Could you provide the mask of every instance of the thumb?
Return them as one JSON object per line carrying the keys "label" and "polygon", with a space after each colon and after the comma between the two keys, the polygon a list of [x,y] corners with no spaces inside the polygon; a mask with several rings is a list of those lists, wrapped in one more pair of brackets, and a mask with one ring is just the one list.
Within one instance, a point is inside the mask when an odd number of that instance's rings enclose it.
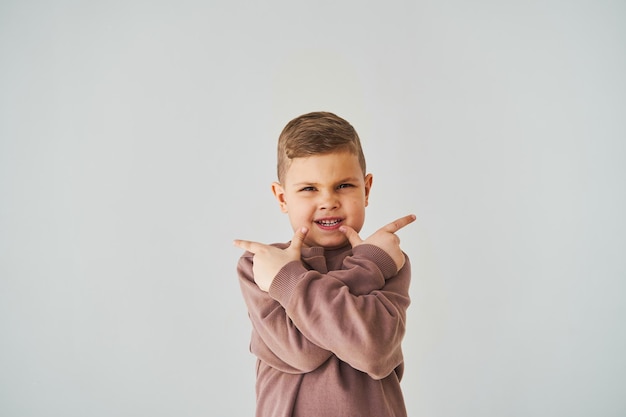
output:
{"label": "thumb", "polygon": [[308,232],[308,228],[304,227],[302,227],[296,231],[292,240],[290,244],[289,249],[293,250],[297,250],[298,253],[300,253],[304,240]]}
{"label": "thumb", "polygon": [[358,234],[352,227],[348,226],[342,226],[338,229],[345,234],[352,247],[354,247],[362,243],[363,241]]}

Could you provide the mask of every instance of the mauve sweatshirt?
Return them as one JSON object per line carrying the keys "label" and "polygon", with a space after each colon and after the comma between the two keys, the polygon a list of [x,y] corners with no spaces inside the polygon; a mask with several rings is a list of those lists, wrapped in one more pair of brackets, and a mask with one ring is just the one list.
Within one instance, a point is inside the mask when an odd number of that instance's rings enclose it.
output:
{"label": "mauve sweatshirt", "polygon": [[[257,358],[256,417],[396,417],[407,416],[400,384],[404,368],[401,344],[405,331],[406,311],[409,305],[410,264],[408,259],[399,272],[388,253],[373,245],[363,244],[353,248],[349,246],[334,250],[325,250],[320,247],[302,248],[302,259],[285,265],[276,276],[268,292],[261,291],[255,283],[252,272],[253,254],[247,252],[240,258],[237,268],[243,295],[252,325],[250,350]],[[275,244],[283,249],[287,244]]]}

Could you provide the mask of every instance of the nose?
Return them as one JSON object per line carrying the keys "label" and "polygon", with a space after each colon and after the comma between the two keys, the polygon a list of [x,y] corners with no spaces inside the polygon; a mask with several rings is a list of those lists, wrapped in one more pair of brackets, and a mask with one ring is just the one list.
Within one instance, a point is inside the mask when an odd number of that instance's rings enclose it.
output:
{"label": "nose", "polygon": [[332,210],[338,208],[340,204],[337,196],[335,192],[331,191],[325,191],[320,193],[319,207],[323,210]]}

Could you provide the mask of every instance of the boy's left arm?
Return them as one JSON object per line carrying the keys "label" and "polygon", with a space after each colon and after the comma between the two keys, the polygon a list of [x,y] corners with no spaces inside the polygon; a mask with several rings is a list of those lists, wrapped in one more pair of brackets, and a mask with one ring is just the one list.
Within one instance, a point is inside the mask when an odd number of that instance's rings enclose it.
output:
{"label": "boy's left arm", "polygon": [[[348,286],[329,275],[306,269],[296,262],[288,264],[279,272],[268,293],[283,306],[287,314],[304,336],[315,344],[334,353],[341,360],[376,379],[384,378],[396,368],[403,360],[401,345],[405,332],[407,309],[410,303],[409,290],[411,271],[409,259],[405,258],[403,267],[386,280],[383,288],[363,295],[352,294]],[[383,268],[390,263],[390,258],[384,252],[378,251],[371,245],[364,245],[359,251],[374,254],[377,263]]]}
{"label": "boy's left arm", "polygon": [[355,252],[368,253],[386,279],[383,288],[364,295],[351,294],[349,288],[339,280],[313,270],[307,270],[299,260],[300,249],[307,231],[303,229],[296,233],[289,248],[281,251],[259,243],[246,241],[235,241],[236,246],[255,253],[255,259],[260,255],[259,263],[255,262],[255,280],[260,289],[266,291],[285,308],[287,314],[304,336],[323,349],[330,351],[355,368],[367,373],[374,378],[384,378],[402,362],[401,342],[404,336],[406,311],[410,302],[408,291],[410,279],[410,265],[406,256],[399,248],[399,240],[394,233],[416,219],[411,214],[385,226],[364,241],[351,228],[343,228],[353,247]]}

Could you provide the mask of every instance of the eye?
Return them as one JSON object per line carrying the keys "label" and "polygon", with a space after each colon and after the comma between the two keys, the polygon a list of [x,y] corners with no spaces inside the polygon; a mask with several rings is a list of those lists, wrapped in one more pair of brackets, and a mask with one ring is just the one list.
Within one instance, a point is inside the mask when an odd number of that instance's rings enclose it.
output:
{"label": "eye", "polygon": [[336,188],[341,189],[354,187],[354,185],[349,183],[343,183],[345,184],[341,184]]}
{"label": "eye", "polygon": [[309,186],[305,187],[304,187],[299,190],[301,191],[305,191],[303,192],[311,191],[315,191],[315,187]]}

